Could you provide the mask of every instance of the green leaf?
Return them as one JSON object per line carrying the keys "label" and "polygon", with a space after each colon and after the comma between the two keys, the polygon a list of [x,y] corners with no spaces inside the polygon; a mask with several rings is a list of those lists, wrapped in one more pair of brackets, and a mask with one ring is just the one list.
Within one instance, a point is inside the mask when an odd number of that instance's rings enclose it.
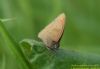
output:
{"label": "green leaf", "polygon": [[21,48],[24,54],[25,54],[27,58],[31,58],[35,55],[33,54],[42,53],[46,48],[43,46],[45,45],[41,42],[36,41],[31,39],[25,39],[21,41],[20,42]]}
{"label": "green leaf", "polygon": [[[20,68],[19,69],[31,69],[31,67],[28,61],[27,60],[22,52],[18,43],[18,45],[9,34],[5,27],[4,27],[3,23],[0,21],[0,35],[2,37],[2,40],[4,40],[3,45],[1,47],[2,47],[7,50],[5,50],[6,52],[5,52],[6,53],[6,57],[8,57],[8,58],[4,58],[4,59],[9,60],[9,66],[8,67],[6,66],[6,69],[11,69],[13,66],[10,68],[10,62],[11,62],[16,65],[15,66],[17,66],[16,69]],[[1,64],[4,65],[5,62],[4,61]],[[2,53],[4,53],[3,51]],[[10,58],[8,59],[8,58]],[[13,60],[15,60],[13,61]],[[1,43],[1,42],[0,42]],[[4,46],[4,47],[3,46]],[[10,60],[9,59],[10,59]],[[7,63],[7,62],[6,62]],[[16,64],[17,64],[17,65]],[[3,68],[4,68],[4,67]]]}
{"label": "green leaf", "polygon": [[[29,58],[30,62],[32,63],[33,69],[64,69],[68,68],[66,69],[71,69],[72,65],[94,65],[98,64],[99,66],[100,62],[100,56],[95,54],[87,54],[76,52],[77,51],[67,50],[67,51],[63,49],[59,49],[55,51],[47,49],[43,43],[30,39],[26,39],[24,40],[23,40],[21,44],[23,45],[21,46],[26,46],[26,45],[30,47],[32,47],[31,53],[30,57],[31,56],[33,57]],[[25,50],[24,53],[26,53]],[[24,47],[23,50],[25,49]]]}

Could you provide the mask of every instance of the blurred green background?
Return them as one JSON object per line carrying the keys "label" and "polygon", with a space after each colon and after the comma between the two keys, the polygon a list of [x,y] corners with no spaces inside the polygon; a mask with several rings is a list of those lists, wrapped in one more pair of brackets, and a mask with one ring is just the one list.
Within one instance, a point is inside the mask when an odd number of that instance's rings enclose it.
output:
{"label": "blurred green background", "polygon": [[61,42],[61,46],[67,49],[69,49],[68,48],[77,50],[82,51],[88,51],[95,52],[99,52],[100,44],[100,9],[100,1],[98,0],[74,0],[76,1],[72,0],[0,0],[0,18],[3,19],[13,19],[10,21],[5,22],[5,25],[9,32],[16,41],[18,42],[23,39],[26,38],[28,38],[37,39],[37,35],[40,30],[42,29],[49,23],[58,15],[63,12],[66,14],[66,23],[64,35]]}
{"label": "blurred green background", "polygon": [[[65,30],[61,43],[61,48],[75,50],[81,52],[86,52],[95,53],[99,54],[100,52],[100,16],[100,0],[0,0],[0,19],[11,19],[13,20],[5,21],[4,24],[8,31],[15,41],[18,42],[22,40],[22,39],[29,38],[33,39],[38,40],[37,36],[40,30],[41,30],[53,20],[59,14],[64,12],[66,15],[66,23]],[[3,41],[4,40],[0,40],[2,46],[4,46]],[[5,51],[4,49],[2,52]]]}

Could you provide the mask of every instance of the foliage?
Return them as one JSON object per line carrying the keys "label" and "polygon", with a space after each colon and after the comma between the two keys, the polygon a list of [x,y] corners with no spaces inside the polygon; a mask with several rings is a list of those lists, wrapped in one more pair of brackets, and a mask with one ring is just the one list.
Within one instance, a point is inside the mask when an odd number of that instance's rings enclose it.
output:
{"label": "foliage", "polygon": [[[89,64],[93,65],[94,64],[100,64],[100,56],[96,55],[98,56],[91,54],[93,55],[88,55],[86,54],[84,55],[74,51],[64,51],[63,49],[55,50],[55,51],[47,49],[44,45],[43,43],[35,41],[35,40],[30,39],[26,39],[20,42],[20,44],[16,43],[9,34],[6,30],[2,23],[0,23],[0,32],[3,39],[5,39],[4,41],[6,45],[4,46],[9,47],[6,49],[10,52],[6,53],[8,52],[3,52],[1,55],[0,53],[1,57],[1,69],[14,69],[12,68],[16,67],[16,69],[48,69],[46,68],[51,69],[66,69],[66,68],[70,69],[72,65],[73,65],[77,64],[75,65]],[[14,66],[11,66],[13,65],[8,63],[11,62],[9,63],[13,63]],[[5,56],[9,55],[8,56],[8,57]],[[2,47],[1,44],[0,46]]]}
{"label": "foliage", "polygon": [[[70,65],[75,64],[100,64],[100,58],[99,60],[100,54],[100,31],[100,8],[99,10],[100,3],[99,5],[100,1],[98,0],[0,0],[0,69],[37,69],[54,69],[52,68],[59,69],[63,69],[67,67],[67,69],[70,68]],[[65,13],[67,17],[66,19],[66,23],[64,35],[61,41],[61,46],[60,48],[56,53],[49,50],[42,44],[44,43],[38,42],[37,33],[46,25],[50,22],[58,15],[63,12]]]}

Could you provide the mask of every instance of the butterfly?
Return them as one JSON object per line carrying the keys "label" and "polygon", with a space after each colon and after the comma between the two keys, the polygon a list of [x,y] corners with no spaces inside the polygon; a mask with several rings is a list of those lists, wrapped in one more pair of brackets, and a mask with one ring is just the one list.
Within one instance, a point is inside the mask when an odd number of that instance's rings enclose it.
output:
{"label": "butterfly", "polygon": [[47,47],[53,50],[54,49],[58,49],[60,45],[60,41],[64,32],[65,20],[65,15],[63,12],[62,14],[58,15],[54,20],[41,31],[39,32],[38,37],[39,38],[40,38]]}

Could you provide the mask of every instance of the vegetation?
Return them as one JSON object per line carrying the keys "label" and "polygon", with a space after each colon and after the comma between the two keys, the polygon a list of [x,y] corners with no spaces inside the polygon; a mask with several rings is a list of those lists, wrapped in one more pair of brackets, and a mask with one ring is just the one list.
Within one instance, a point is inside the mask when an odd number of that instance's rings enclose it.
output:
{"label": "vegetation", "polygon": [[[0,0],[0,69],[69,69],[73,66],[71,65],[99,65],[100,63],[100,38],[100,18],[100,8],[99,10],[100,3],[99,5],[100,1],[98,0],[73,0],[52,0],[48,1],[44,0]],[[58,15],[63,12],[67,15],[66,22],[65,31],[63,37],[61,41],[61,45],[59,50],[55,51],[56,52],[47,49],[44,45],[37,37],[39,31],[49,23]]]}

